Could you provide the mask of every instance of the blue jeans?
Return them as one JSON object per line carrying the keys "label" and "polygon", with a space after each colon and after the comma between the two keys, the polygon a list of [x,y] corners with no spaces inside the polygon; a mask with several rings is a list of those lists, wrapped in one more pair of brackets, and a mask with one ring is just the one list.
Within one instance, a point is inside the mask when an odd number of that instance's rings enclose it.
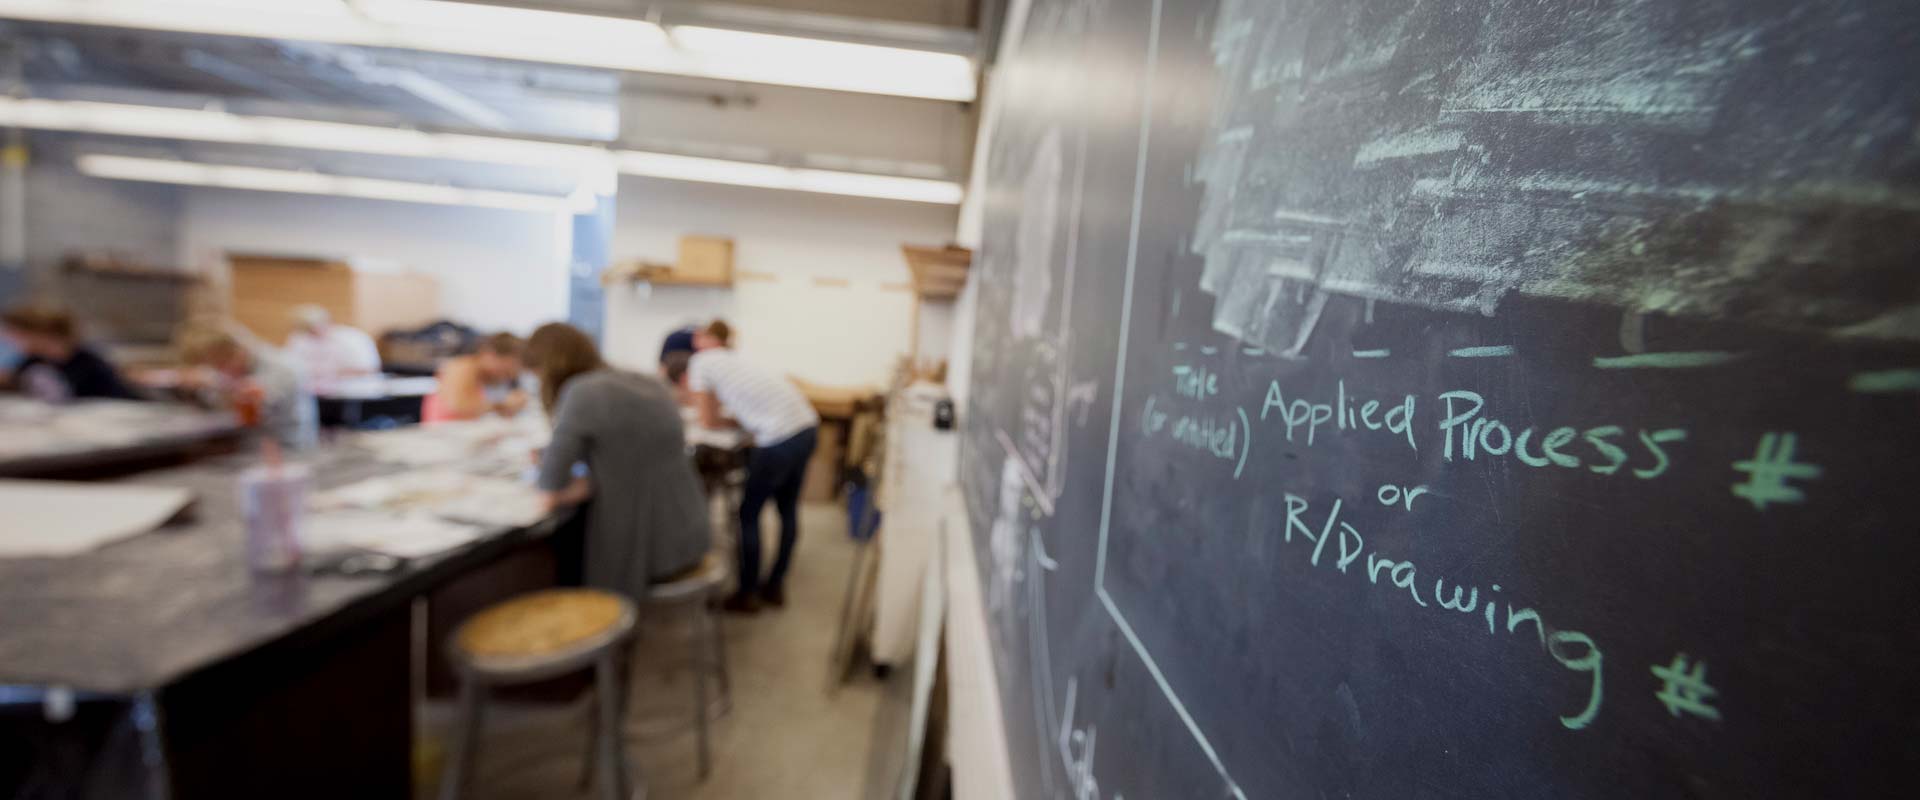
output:
{"label": "blue jeans", "polygon": [[754,448],[749,456],[743,497],[739,511],[740,537],[738,549],[738,572],[739,594],[746,595],[760,590],[763,583],[760,574],[761,539],[760,526],[761,511],[769,498],[775,502],[781,523],[779,549],[771,571],[763,584],[770,590],[779,590],[789,567],[798,535],[798,499],[807,464],[817,445],[818,427],[810,427],[781,441]]}

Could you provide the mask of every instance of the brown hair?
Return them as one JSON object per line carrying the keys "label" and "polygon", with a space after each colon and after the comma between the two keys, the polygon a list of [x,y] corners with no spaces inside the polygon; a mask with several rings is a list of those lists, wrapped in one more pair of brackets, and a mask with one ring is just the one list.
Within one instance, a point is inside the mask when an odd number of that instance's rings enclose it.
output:
{"label": "brown hair", "polygon": [[718,341],[724,346],[729,346],[731,342],[732,331],[730,326],[723,320],[716,319],[704,328],[704,333]]}
{"label": "brown hair", "polygon": [[69,341],[76,339],[76,326],[72,315],[65,311],[47,307],[23,306],[8,309],[0,314],[0,321],[5,327],[31,334],[50,336]]}
{"label": "brown hair", "polygon": [[476,349],[504,357],[521,357],[526,345],[518,336],[505,331],[495,333],[482,339]]}
{"label": "brown hair", "polygon": [[522,357],[525,364],[539,378],[542,404],[549,415],[554,413],[559,395],[566,382],[577,376],[606,366],[593,340],[579,329],[564,323],[549,323],[536,329],[526,342]]}
{"label": "brown hair", "polygon": [[245,349],[234,336],[216,326],[202,323],[189,323],[178,330],[174,338],[174,348],[178,357],[184,362],[190,364],[204,364],[236,350]]}

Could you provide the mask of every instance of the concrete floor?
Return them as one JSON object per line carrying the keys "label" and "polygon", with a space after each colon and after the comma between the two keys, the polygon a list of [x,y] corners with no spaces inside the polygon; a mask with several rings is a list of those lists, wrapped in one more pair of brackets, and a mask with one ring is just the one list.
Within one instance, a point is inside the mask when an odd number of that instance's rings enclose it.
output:
{"label": "concrete floor", "polygon": [[[802,536],[787,583],[787,606],[753,615],[723,617],[733,685],[732,709],[712,722],[713,771],[704,782],[697,778],[691,673],[686,667],[686,628],[680,619],[646,620],[635,660],[628,728],[635,775],[644,777],[648,800],[727,800],[751,798],[876,798],[888,795],[906,748],[896,720],[904,715],[902,685],[908,678],[898,670],[884,683],[863,667],[845,684],[830,686],[830,660],[842,597],[856,550],[847,537],[844,510],[836,504],[813,504],[802,508]],[[473,796],[482,800],[528,800],[592,795],[575,790],[586,725],[584,700],[571,706],[491,706]],[[427,742],[449,742],[451,708],[434,703],[421,715]],[[763,530],[777,531],[771,512]],[[433,781],[422,780],[425,797]]]}

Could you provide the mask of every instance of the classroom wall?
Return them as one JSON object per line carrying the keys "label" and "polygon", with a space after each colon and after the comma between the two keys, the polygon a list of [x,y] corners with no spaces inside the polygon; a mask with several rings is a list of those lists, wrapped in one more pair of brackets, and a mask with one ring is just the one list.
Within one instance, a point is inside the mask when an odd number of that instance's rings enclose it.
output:
{"label": "classroom wall", "polygon": [[812,382],[836,385],[885,384],[911,341],[912,301],[901,243],[942,244],[951,238],[957,216],[954,207],[627,177],[621,179],[612,253],[615,264],[636,259],[672,264],[680,235],[693,234],[728,236],[735,240],[736,285],[729,289],[625,285],[608,288],[605,349],[611,362],[631,368],[653,370],[664,334],[682,325],[723,317],[736,325],[739,350],[782,371]]}
{"label": "classroom wall", "polygon": [[48,160],[30,165],[26,175],[24,202],[27,264],[39,271],[57,266],[69,251],[110,252],[151,267],[175,266],[182,201],[179,187],[161,184],[105,180],[82,175],[65,163]]}
{"label": "classroom wall", "polygon": [[369,270],[422,272],[438,278],[442,316],[485,330],[502,328],[524,333],[541,323],[566,317],[566,272],[571,244],[570,218],[565,215],[345,198],[206,188],[186,189],[179,241],[181,262],[201,267],[221,263],[223,251],[238,250],[277,254],[337,257]]}

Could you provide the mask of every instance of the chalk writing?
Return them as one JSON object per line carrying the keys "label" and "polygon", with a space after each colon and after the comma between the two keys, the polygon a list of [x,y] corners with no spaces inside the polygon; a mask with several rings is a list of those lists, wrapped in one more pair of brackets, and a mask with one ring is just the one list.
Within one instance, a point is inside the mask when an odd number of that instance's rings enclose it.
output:
{"label": "chalk writing", "polygon": [[1347,394],[1343,380],[1336,382],[1336,394],[1330,403],[1317,403],[1298,395],[1289,401],[1278,380],[1270,381],[1259,416],[1264,422],[1272,412],[1278,411],[1280,420],[1286,427],[1286,441],[1295,441],[1297,433],[1308,446],[1312,446],[1320,429],[1331,421],[1334,431],[1382,431],[1403,436],[1410,449],[1417,450],[1413,429],[1416,406],[1416,397],[1409,393],[1382,412],[1382,401]]}
{"label": "chalk writing", "polygon": [[1603,369],[1656,368],[1668,369],[1708,367],[1736,361],[1741,356],[1732,353],[1705,351],[1646,353],[1623,356],[1593,358],[1593,366]]}
{"label": "chalk writing", "polygon": [[1870,394],[1904,392],[1920,392],[1920,369],[1894,369],[1856,373],[1850,376],[1848,386],[1851,391]]}
{"label": "chalk writing", "polygon": [[1404,503],[1405,510],[1411,511],[1415,498],[1430,491],[1427,486],[1404,487],[1393,484],[1382,484],[1376,492],[1376,499],[1383,505],[1392,506],[1397,504]]}
{"label": "chalk writing", "polygon": [[1814,479],[1822,475],[1822,467],[1794,461],[1797,438],[1794,433],[1763,433],[1752,459],[1734,462],[1733,469],[1750,475],[1748,482],[1732,485],[1732,494],[1747,499],[1758,510],[1764,511],[1769,503],[1799,503],[1805,499],[1802,491],[1785,483],[1790,479]]}
{"label": "chalk writing", "polygon": [[1663,686],[1656,696],[1666,707],[1671,716],[1677,717],[1685,713],[1717,721],[1721,719],[1720,711],[1706,704],[1718,692],[1706,683],[1707,665],[1703,662],[1694,663],[1690,671],[1688,657],[1680,652],[1667,666],[1651,666],[1651,673],[1663,681]]}
{"label": "chalk writing", "polygon": [[1150,394],[1142,415],[1142,427],[1144,434],[1150,437],[1165,431],[1176,442],[1234,464],[1234,478],[1240,478],[1252,446],[1252,433],[1248,416],[1242,408],[1234,407],[1234,417],[1224,420],[1205,414],[1179,414],[1157,410],[1158,399]]}
{"label": "chalk writing", "polygon": [[1365,350],[1354,350],[1351,355],[1357,359],[1376,359],[1388,357],[1392,352],[1388,349],[1369,349]]}
{"label": "chalk writing", "polygon": [[1513,355],[1515,351],[1512,346],[1502,345],[1500,346],[1482,346],[1459,348],[1450,350],[1448,356],[1458,358],[1476,358],[1505,357]]}
{"label": "chalk writing", "polygon": [[[1487,403],[1479,393],[1468,390],[1454,390],[1437,395],[1444,411],[1438,426],[1443,434],[1442,457],[1451,462],[1457,453],[1466,460],[1474,460],[1482,454],[1500,456],[1510,455],[1529,467],[1542,468],[1552,466],[1574,469],[1584,466],[1600,475],[1614,475],[1633,458],[1629,451],[1612,441],[1624,435],[1624,429],[1616,425],[1601,425],[1582,430],[1569,426],[1554,427],[1535,440],[1536,428],[1528,427],[1516,432],[1504,422],[1482,413]],[[1637,431],[1637,438],[1651,464],[1633,468],[1634,476],[1649,480],[1665,473],[1670,461],[1663,445],[1685,440],[1687,432],[1678,428]],[[1593,451],[1585,454],[1568,449],[1571,445]]]}
{"label": "chalk writing", "polygon": [[[1344,501],[1336,496],[1319,525],[1307,515],[1313,510],[1309,500],[1289,492],[1282,494],[1287,508],[1282,529],[1283,542],[1292,543],[1296,533],[1313,547],[1307,563],[1314,567],[1330,565],[1340,573],[1361,576],[1369,587],[1385,585],[1407,593],[1409,600],[1419,607],[1471,615],[1479,608],[1489,634],[1497,634],[1496,617],[1501,608],[1501,585],[1495,584],[1483,594],[1477,586],[1454,584],[1450,589],[1444,578],[1433,581],[1430,604],[1413,562],[1388,558],[1377,551],[1367,552],[1364,534],[1349,522],[1340,519]],[[1570,672],[1588,677],[1586,700],[1577,712],[1559,718],[1564,727],[1574,731],[1586,728],[1597,718],[1602,706],[1604,691],[1602,651],[1594,639],[1579,631],[1552,628],[1537,610],[1506,603],[1503,626],[1509,635],[1518,635],[1521,626],[1531,622],[1537,643],[1555,663]],[[1364,556],[1364,569],[1348,572]],[[1335,542],[1332,554],[1327,552],[1329,542]]]}
{"label": "chalk writing", "polygon": [[1182,364],[1173,366],[1172,371],[1176,393],[1181,396],[1193,399],[1205,399],[1218,394],[1218,375],[1202,366],[1196,367]]}
{"label": "chalk writing", "polygon": [[[1077,678],[1069,677],[1064,710],[1057,745],[1061,759],[1076,800],[1096,800],[1101,796],[1097,779],[1094,774],[1097,739],[1097,732],[1091,725],[1079,729],[1073,725],[1077,699]],[[1114,800],[1122,800],[1117,794]]]}

